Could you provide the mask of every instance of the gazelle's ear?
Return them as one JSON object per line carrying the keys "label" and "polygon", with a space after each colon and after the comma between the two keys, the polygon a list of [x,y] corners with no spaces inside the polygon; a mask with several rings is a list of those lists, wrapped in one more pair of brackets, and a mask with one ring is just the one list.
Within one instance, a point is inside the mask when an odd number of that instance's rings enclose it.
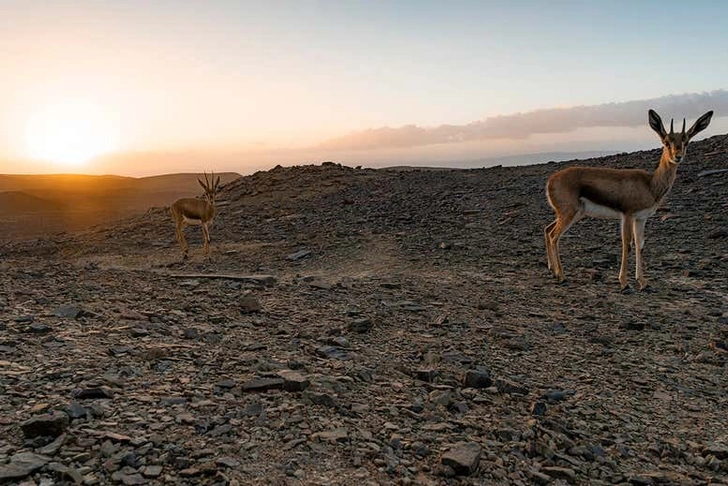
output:
{"label": "gazelle's ear", "polygon": [[650,127],[658,134],[661,140],[664,140],[667,135],[665,128],[660,117],[654,110],[650,109],[648,112],[648,119]]}
{"label": "gazelle's ear", "polygon": [[711,119],[713,115],[713,111],[711,110],[700,117],[687,132],[688,141],[690,139],[700,132],[704,130],[709,126]]}

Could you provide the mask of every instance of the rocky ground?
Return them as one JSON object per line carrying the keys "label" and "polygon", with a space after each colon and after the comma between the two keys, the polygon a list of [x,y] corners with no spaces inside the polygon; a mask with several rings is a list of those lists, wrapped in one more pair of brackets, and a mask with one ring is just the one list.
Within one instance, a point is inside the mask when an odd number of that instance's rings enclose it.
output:
{"label": "rocky ground", "polygon": [[556,286],[545,266],[543,227],[553,219],[542,190],[549,172],[571,164],[654,168],[660,155],[656,150],[583,161],[525,167],[469,170],[369,170],[330,165],[272,169],[226,184],[212,235],[212,256],[203,258],[199,229],[187,229],[192,258],[182,263],[171,220],[162,207],[117,225],[0,246],[0,483],[35,485],[68,484],[320,484],[728,484],[728,170],[728,136],[693,143],[668,202],[648,224],[645,256],[651,292],[620,293],[617,278],[620,245],[616,221],[582,221],[562,241],[568,283]]}

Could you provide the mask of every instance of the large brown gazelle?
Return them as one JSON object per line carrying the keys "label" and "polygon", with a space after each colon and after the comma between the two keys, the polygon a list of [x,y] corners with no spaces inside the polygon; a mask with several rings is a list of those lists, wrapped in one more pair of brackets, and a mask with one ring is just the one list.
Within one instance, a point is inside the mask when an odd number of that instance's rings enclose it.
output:
{"label": "large brown gazelle", "polygon": [[619,169],[584,167],[570,167],[552,174],[547,181],[546,189],[548,201],[556,214],[556,220],[546,226],[544,230],[548,265],[560,283],[565,280],[559,252],[559,240],[572,224],[585,217],[621,219],[622,255],[619,277],[621,290],[627,289],[627,263],[631,239],[634,239],[636,262],[636,279],[641,290],[647,287],[647,282],[644,276],[641,252],[645,242],[644,233],[646,219],[656,211],[675,181],[678,163],[684,160],[688,144],[694,136],[708,127],[714,111],[709,111],[700,117],[686,133],[684,118],[682,132],[674,133],[672,119],[669,134],[665,129],[661,119],[654,110],[648,110],[649,125],[659,136],[663,144],[663,149],[659,164],[653,173],[638,169]]}
{"label": "large brown gazelle", "polygon": [[174,202],[170,208],[170,212],[176,224],[176,235],[183,253],[183,259],[188,258],[188,246],[183,232],[185,225],[201,225],[204,244],[204,251],[205,255],[209,255],[209,244],[210,240],[209,231],[209,226],[212,222],[216,212],[215,203],[215,198],[220,182],[220,176],[215,179],[213,171],[210,181],[206,173],[204,174],[205,182],[198,178],[198,182],[204,188],[204,199],[190,198],[182,198]]}

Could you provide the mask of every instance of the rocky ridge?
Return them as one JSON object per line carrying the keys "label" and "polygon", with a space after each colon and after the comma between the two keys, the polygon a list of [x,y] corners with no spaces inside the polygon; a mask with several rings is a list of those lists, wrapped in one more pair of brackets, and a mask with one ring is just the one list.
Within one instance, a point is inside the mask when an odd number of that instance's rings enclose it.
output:
{"label": "rocky ridge", "polygon": [[151,209],[145,215],[80,233],[0,245],[0,484],[83,484],[728,484],[728,407],[726,361],[728,349],[728,163],[728,136],[720,136],[693,143],[668,202],[648,223],[645,256],[651,291],[624,295],[618,292],[619,232],[614,221],[582,221],[564,237],[562,256],[569,281],[557,287],[544,267],[543,228],[553,218],[542,191],[548,174],[569,164],[654,168],[659,150],[562,163],[467,170],[369,170],[331,164],[271,169],[225,184],[219,214],[212,229],[212,257],[203,259],[199,229],[188,229],[192,259],[181,263],[172,223],[164,208]]}

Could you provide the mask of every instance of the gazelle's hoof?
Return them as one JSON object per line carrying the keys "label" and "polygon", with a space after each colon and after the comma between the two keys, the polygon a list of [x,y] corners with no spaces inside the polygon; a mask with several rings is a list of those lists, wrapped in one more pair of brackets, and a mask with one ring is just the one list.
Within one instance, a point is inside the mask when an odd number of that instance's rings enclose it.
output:
{"label": "gazelle's hoof", "polygon": [[652,287],[648,284],[643,284],[645,285],[641,286],[639,290],[642,292],[647,293],[656,293],[657,291]]}
{"label": "gazelle's hoof", "polygon": [[634,293],[634,291],[631,286],[627,285],[625,286],[624,286],[620,289],[620,293],[624,295],[629,295]]}

